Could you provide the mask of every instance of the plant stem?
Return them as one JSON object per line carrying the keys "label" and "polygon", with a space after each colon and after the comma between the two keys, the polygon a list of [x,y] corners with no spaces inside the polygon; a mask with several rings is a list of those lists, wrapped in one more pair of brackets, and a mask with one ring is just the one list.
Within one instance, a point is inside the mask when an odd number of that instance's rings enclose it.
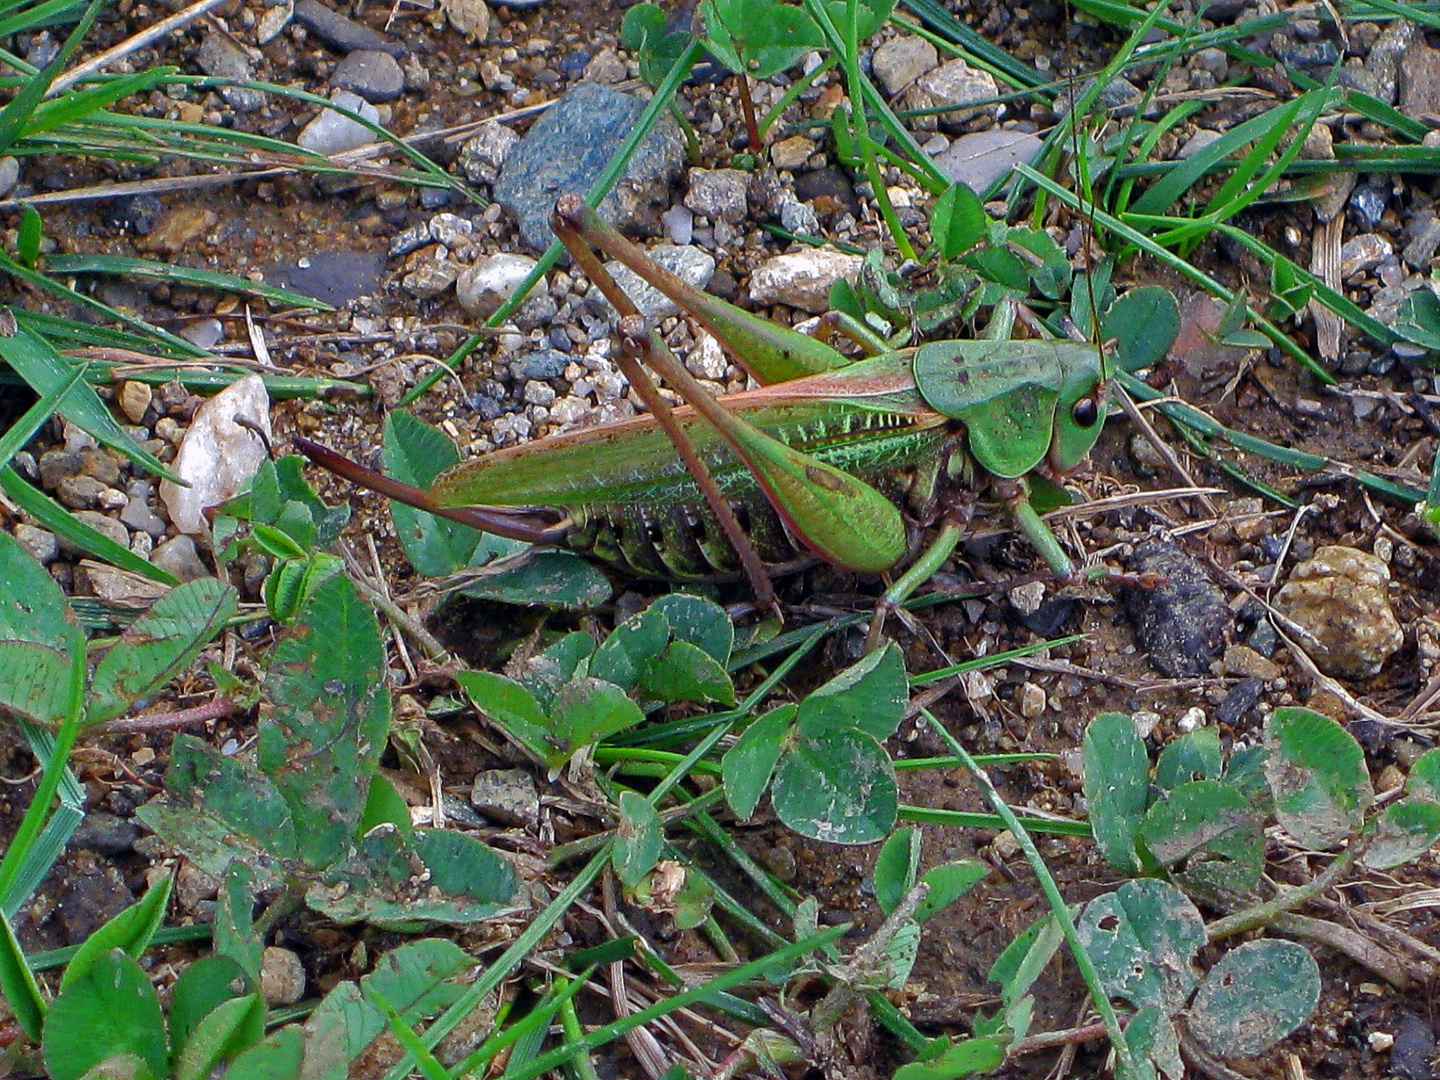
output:
{"label": "plant stem", "polygon": [[745,122],[749,147],[752,153],[759,155],[762,145],[760,133],[752,99],[750,82],[746,73],[740,71],[737,75],[740,90],[742,109]]}

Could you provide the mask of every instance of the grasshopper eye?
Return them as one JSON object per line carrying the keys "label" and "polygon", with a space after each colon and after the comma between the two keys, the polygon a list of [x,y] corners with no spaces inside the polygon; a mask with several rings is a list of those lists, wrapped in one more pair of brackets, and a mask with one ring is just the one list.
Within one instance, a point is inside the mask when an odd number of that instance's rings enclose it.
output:
{"label": "grasshopper eye", "polygon": [[1073,406],[1071,412],[1073,422],[1079,427],[1087,429],[1095,425],[1099,419],[1099,407],[1094,395],[1079,399]]}

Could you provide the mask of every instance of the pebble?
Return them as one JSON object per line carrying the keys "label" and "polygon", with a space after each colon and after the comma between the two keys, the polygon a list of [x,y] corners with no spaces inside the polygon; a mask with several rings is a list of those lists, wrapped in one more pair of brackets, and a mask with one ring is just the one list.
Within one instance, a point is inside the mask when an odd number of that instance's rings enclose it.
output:
{"label": "pebble", "polygon": [[750,297],[756,305],[784,304],[817,314],[829,311],[829,292],[832,285],[840,279],[854,277],[859,272],[864,260],[859,256],[845,254],[830,248],[807,248],[801,251],[776,256],[755,267],[750,279]]}
{"label": "pebble", "polygon": [[294,19],[327,45],[343,53],[366,49],[385,51],[399,59],[404,58],[409,51],[404,44],[389,39],[377,32],[352,20],[317,0],[298,0],[294,8]]}
{"label": "pebble", "polygon": [[1216,709],[1215,717],[1217,724],[1234,726],[1252,717],[1260,701],[1264,688],[1264,680],[1254,677],[1240,679],[1229,691]]}
{"label": "pebble", "polygon": [[1394,1041],[1391,1047],[1388,1063],[1388,1074],[1400,1080],[1424,1080],[1435,1075],[1433,1065],[1436,1055],[1437,1041],[1434,1028],[1430,1022],[1409,1012],[1402,1012],[1399,1016]]}
{"label": "pebble", "polygon": [[263,949],[260,979],[260,992],[268,1006],[292,1005],[303,997],[306,986],[306,976],[302,962],[295,952],[275,946],[268,946]]}
{"label": "pebble", "polygon": [[157,539],[167,531],[167,524],[150,507],[147,496],[149,482],[139,481],[134,485],[125,505],[119,515],[120,521],[130,529]]}
{"label": "pebble", "polygon": [[[196,55],[196,64],[204,74],[230,80],[250,80],[255,76],[251,54],[227,34],[212,30],[204,39]],[[219,88],[220,96],[238,112],[247,113],[261,110],[267,102],[267,95],[261,90],[236,86],[223,86]]]}
{"label": "pebble", "polygon": [[[494,196],[519,221],[522,240],[534,251],[543,251],[553,239],[548,219],[556,197],[563,193],[583,193],[589,190],[646,106],[641,98],[589,82],[580,82],[565,93],[509,152],[494,187]],[[619,182],[598,208],[602,218],[620,227],[646,220],[658,225],[659,207],[668,204],[669,184],[681,174],[685,158],[684,140],[674,119],[666,114],[636,152]]]}
{"label": "pebble", "polygon": [[20,523],[13,526],[12,535],[37,561],[47,565],[59,558],[60,552],[59,543],[54,534],[42,528],[26,523]]}
{"label": "pebble", "polygon": [[1266,682],[1279,678],[1282,673],[1280,667],[1248,646],[1240,644],[1231,644],[1226,648],[1221,662],[1222,674],[1244,678],[1258,678]]}
{"label": "pebble", "polygon": [[1409,265],[1420,270],[1428,270],[1431,261],[1440,249],[1440,218],[1432,209],[1416,213],[1407,223],[1406,230],[1407,242],[1402,252],[1402,256]]}
{"label": "pebble", "polygon": [[179,335],[201,349],[210,350],[223,342],[225,335],[224,325],[216,318],[204,318],[188,324],[178,331]]}
{"label": "pebble", "polygon": [[713,335],[703,331],[698,334],[696,343],[684,360],[687,369],[698,378],[720,383],[724,381],[728,373],[730,365],[729,360],[719,342]]}
{"label": "pebble", "polygon": [[[694,287],[703,291],[709,283],[715,271],[716,261],[712,255],[697,246],[658,245],[646,251],[653,261]],[[654,320],[677,314],[680,309],[674,301],[646,282],[630,268],[618,263],[608,263],[607,267],[617,284],[632,300],[641,314],[648,319]]]}
{"label": "pebble", "polygon": [[475,777],[470,797],[471,805],[487,817],[502,825],[523,827],[531,829],[538,827],[540,807],[539,794],[534,780],[529,773],[521,769],[497,770],[480,771]]}
{"label": "pebble", "polygon": [[1394,249],[1389,241],[1376,233],[1364,233],[1355,236],[1343,244],[1341,250],[1341,276],[1347,278],[1354,274],[1373,270],[1383,261],[1393,255]]}
{"label": "pebble", "polygon": [[1414,119],[1426,122],[1440,116],[1440,50],[1432,48],[1421,39],[1416,38],[1405,50],[1400,60],[1397,106],[1401,112]]}
{"label": "pebble", "polygon": [[1128,587],[1121,591],[1125,611],[1134,626],[1137,642],[1148,654],[1154,668],[1175,679],[1209,674],[1211,661],[1220,654],[1232,615],[1218,586],[1210,579],[1203,565],[1177,546],[1166,541],[1150,540],[1137,547],[1129,569],[1134,572],[1158,574],[1166,582],[1150,588]]}
{"label": "pebble", "polygon": [[139,835],[139,828],[133,821],[105,811],[91,810],[86,813],[68,841],[68,847],[88,849],[109,856],[125,855],[132,851],[134,843]]}
{"label": "pebble", "polygon": [[256,25],[256,43],[264,47],[280,35],[289,24],[294,15],[294,0],[287,1],[272,7],[267,7]]}
{"label": "pebble", "polygon": [[[337,154],[363,146],[377,138],[372,131],[357,121],[328,108],[323,110],[305,125],[296,140],[300,147],[325,156]],[[380,116],[376,108],[357,94],[347,90],[337,90],[329,98],[333,104],[351,111],[373,123],[379,124]]]}
{"label": "pebble", "polygon": [[483,0],[441,0],[441,4],[451,25],[462,35],[474,42],[481,42],[488,36],[492,19],[489,5]]}
{"label": "pebble", "polygon": [[[129,535],[124,525],[114,518],[93,510],[78,510],[71,513],[73,518],[123,547],[128,547]],[[81,554],[81,550],[61,539],[60,545],[62,554],[73,556]]]}
{"label": "pebble", "polygon": [[508,126],[492,121],[482,125],[476,133],[464,143],[456,163],[462,174],[472,183],[493,185],[497,178],[511,149],[520,139]]}
{"label": "pebble", "polygon": [[937,125],[943,130],[954,133],[962,132],[970,122],[983,115],[995,116],[999,105],[991,103],[969,109],[956,107],[995,98],[998,94],[998,84],[989,72],[972,67],[962,59],[956,58],[922,75],[904,95],[905,108],[920,109],[947,107],[948,112],[915,118],[914,125],[923,130],[934,130]]}
{"label": "pebble", "polygon": [[1038,135],[1011,129],[994,128],[959,136],[934,158],[935,166],[951,181],[963,183],[977,193],[986,191],[1000,178],[1009,174],[1018,163],[1031,161],[1044,143]]}
{"label": "pebble", "polygon": [[118,402],[123,413],[135,424],[141,424],[153,397],[153,391],[148,384],[128,379],[119,386]]}
{"label": "pebble", "polygon": [[672,207],[663,214],[661,219],[667,238],[674,244],[683,246],[690,244],[693,236],[693,228],[694,216],[689,209],[682,205],[677,205]]}
{"label": "pebble", "polygon": [[603,49],[583,65],[583,77],[587,80],[601,84],[614,85],[625,81],[629,74],[626,63],[613,48],[608,47]]}
{"label": "pebble", "polygon": [[149,232],[136,242],[136,247],[142,251],[164,255],[175,255],[192,252],[203,236],[219,223],[219,217],[214,211],[202,206],[187,205],[173,208],[165,212],[158,218]]}
{"label": "pebble", "polygon": [[[171,470],[191,486],[183,488],[167,480],[161,483],[160,494],[171,520],[182,533],[208,535],[209,527],[202,513],[205,508],[215,506],[234,496],[255,473],[268,455],[267,444],[271,436],[269,396],[259,375],[248,375],[215,395],[198,409],[176,455]],[[245,424],[263,431],[263,440]]]}
{"label": "pebble", "polygon": [[1388,199],[1388,190],[1380,185],[1365,184],[1356,187],[1351,194],[1350,203],[1360,215],[1368,227],[1373,228],[1381,222]]}
{"label": "pebble", "polygon": [[1320,669],[1336,677],[1362,679],[1374,676],[1403,643],[1403,632],[1391,608],[1386,588],[1391,576],[1385,563],[1370,553],[1343,546],[1320,547],[1314,557],[1296,566],[1289,579],[1276,595],[1275,607],[1300,627],[1308,639],[1300,642]]}
{"label": "pebble", "polygon": [[104,484],[92,477],[81,475],[65,477],[56,485],[56,498],[66,507],[72,509],[94,509],[100,504],[102,493],[109,490]]}
{"label": "pebble", "polygon": [[804,166],[816,149],[816,143],[805,135],[795,135],[772,144],[770,151],[772,164],[778,169],[794,171]]}
{"label": "pebble", "polygon": [[81,464],[79,452],[56,448],[43,452],[37,466],[42,487],[53,491],[64,478],[80,473]]}
{"label": "pebble", "polygon": [[782,195],[779,207],[781,227],[795,236],[819,236],[821,226],[816,212],[810,204],[798,201],[787,192]]}
{"label": "pebble", "polygon": [[405,274],[401,283],[406,292],[419,299],[431,299],[446,291],[458,278],[463,269],[462,265],[450,259],[434,259],[423,262],[413,270]]}
{"label": "pebble", "polygon": [[[527,256],[502,251],[486,258],[476,265],[461,272],[456,284],[458,301],[466,312],[478,318],[488,318],[509,298],[537,265],[536,260]],[[539,295],[545,288],[542,281],[532,295]]]}
{"label": "pebble", "polygon": [[332,72],[329,82],[334,89],[351,91],[373,104],[393,101],[400,97],[405,85],[404,73],[395,57],[386,51],[363,49],[348,54]]}
{"label": "pebble", "polygon": [[1028,719],[1035,719],[1042,715],[1046,707],[1046,696],[1044,690],[1035,683],[1027,681],[1020,688],[1019,704],[1021,715]]}
{"label": "pebble", "polygon": [[735,225],[746,219],[749,210],[747,190],[751,174],[737,169],[709,169],[691,168],[688,177],[688,186],[683,205],[696,214],[708,217],[713,221],[725,221]]}
{"label": "pebble", "polygon": [[938,65],[939,59],[935,46],[925,39],[911,35],[902,35],[886,42],[876,49],[872,58],[872,70],[887,98],[894,98],[905,90],[921,76]]}
{"label": "pebble", "polygon": [[156,546],[151,555],[151,562],[156,566],[167,571],[183,582],[211,576],[211,572],[200,557],[194,541],[190,536],[182,535],[170,539]]}
{"label": "pebble", "polygon": [[1187,160],[1199,154],[1223,137],[1223,133],[1209,129],[1200,128],[1195,131],[1177,151],[1176,156],[1178,160]]}
{"label": "pebble", "polygon": [[20,176],[20,165],[18,159],[10,155],[0,156],[0,198],[7,198],[18,184]]}

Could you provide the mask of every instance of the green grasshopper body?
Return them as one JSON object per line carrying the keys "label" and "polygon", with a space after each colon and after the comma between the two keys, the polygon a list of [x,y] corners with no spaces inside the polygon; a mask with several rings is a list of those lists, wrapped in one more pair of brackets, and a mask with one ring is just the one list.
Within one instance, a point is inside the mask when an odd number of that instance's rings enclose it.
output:
{"label": "green grasshopper body", "polygon": [[[395,482],[306,440],[297,441],[302,451],[322,465],[393,498],[500,535],[582,551],[634,574],[681,580],[744,572],[752,578],[812,554],[863,572],[886,572],[902,559],[910,547],[901,508],[914,520],[933,518],[953,500],[991,481],[1004,481],[1011,500],[1023,501],[1028,473],[1060,477],[1082,464],[1104,424],[1104,357],[1095,346],[1052,341],[943,341],[853,361],[816,339],[765,321],[672,279],[575,201],[561,200],[555,228],[581,267],[621,312],[630,380],[658,413],[491,453],[448,470],[427,491]],[[633,307],[594,255],[591,244],[628,264],[694,314],[764,386],[742,393],[710,399],[654,334],[637,325]],[[640,354],[693,404],[671,412],[634,361]],[[1035,536],[1033,511],[1027,531],[1052,563],[1065,559],[1056,542]]]}

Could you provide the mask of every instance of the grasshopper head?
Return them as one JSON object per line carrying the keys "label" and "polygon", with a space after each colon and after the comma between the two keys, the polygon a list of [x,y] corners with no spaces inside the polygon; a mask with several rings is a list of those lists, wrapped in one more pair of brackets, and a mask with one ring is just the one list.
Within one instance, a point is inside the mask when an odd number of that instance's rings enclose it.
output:
{"label": "grasshopper head", "polygon": [[1052,469],[1060,476],[1072,472],[1084,462],[1098,438],[1108,411],[1107,384],[1103,351],[1092,348],[1068,350],[1063,364],[1061,391],[1056,410],[1053,436],[1048,459]]}

